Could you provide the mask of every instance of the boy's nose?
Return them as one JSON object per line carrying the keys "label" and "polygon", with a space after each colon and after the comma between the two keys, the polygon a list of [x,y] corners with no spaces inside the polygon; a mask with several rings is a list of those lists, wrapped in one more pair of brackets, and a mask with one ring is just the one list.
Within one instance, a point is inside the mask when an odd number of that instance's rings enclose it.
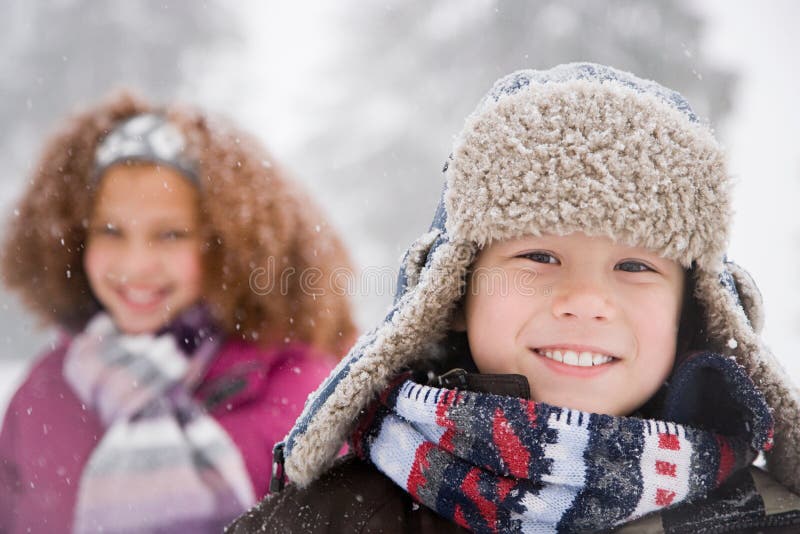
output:
{"label": "boy's nose", "polygon": [[558,318],[571,318],[583,320],[608,321],[614,317],[615,309],[610,299],[610,295],[607,286],[598,280],[562,280],[553,290],[551,305],[553,314]]}

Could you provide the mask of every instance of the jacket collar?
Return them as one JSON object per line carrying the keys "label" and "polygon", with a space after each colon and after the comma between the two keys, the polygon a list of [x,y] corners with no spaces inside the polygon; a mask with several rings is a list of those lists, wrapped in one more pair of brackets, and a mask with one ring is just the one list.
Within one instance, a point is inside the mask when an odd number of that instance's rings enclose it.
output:
{"label": "jacket collar", "polygon": [[461,368],[455,368],[445,373],[432,378],[428,381],[428,385],[442,388],[455,389],[506,396],[518,397],[527,400],[531,398],[528,380],[525,376],[517,374],[486,374],[470,373]]}

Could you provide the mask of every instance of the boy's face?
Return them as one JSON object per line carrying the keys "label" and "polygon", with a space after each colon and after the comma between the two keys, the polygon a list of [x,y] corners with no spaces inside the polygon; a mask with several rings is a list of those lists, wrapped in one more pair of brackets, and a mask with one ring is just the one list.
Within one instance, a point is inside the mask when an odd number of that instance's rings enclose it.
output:
{"label": "boy's face", "polygon": [[579,232],[564,236],[533,236],[493,243],[479,254],[470,277],[461,321],[465,327],[474,361],[482,373],[515,373],[528,377],[533,400],[589,412],[628,416],[648,400],[659,388],[670,372],[675,358],[676,340],[683,295],[684,271],[676,262],[661,257],[651,250],[620,245],[605,237],[590,237]]}
{"label": "boy's face", "polygon": [[177,172],[169,168],[150,165],[116,166],[110,168],[101,179],[91,219],[84,260],[84,266],[92,291],[123,332],[133,334],[154,332],[200,298],[202,282],[202,252],[199,231],[199,204],[196,188]]}

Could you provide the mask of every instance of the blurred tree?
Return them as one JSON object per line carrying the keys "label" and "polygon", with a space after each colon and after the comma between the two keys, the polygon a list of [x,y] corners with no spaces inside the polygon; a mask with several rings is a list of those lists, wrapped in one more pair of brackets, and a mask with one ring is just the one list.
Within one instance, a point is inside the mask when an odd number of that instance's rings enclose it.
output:
{"label": "blurred tree", "polygon": [[440,169],[450,150],[453,136],[461,127],[464,119],[495,79],[514,70],[525,68],[548,68],[562,62],[590,61],[608,64],[660,82],[685,94],[700,115],[718,122],[730,108],[734,74],[705,63],[700,52],[703,20],[683,2],[562,0],[441,0],[436,2],[387,0],[378,3],[360,2],[342,11],[339,59],[317,76],[325,81],[325,91],[308,112],[326,118],[303,153],[314,156],[301,162],[304,176],[325,176],[325,182],[313,184],[327,195],[344,228],[358,229],[358,241],[369,242],[371,260],[395,266],[399,253],[427,227],[441,186]]}
{"label": "blurred tree", "polygon": [[[193,74],[192,58],[238,39],[233,24],[236,20],[222,4],[214,1],[169,0],[142,0],[135,2],[101,2],[90,0],[59,0],[51,2],[28,2],[21,0],[3,0],[0,4],[3,14],[0,18],[0,91],[0,123],[9,128],[0,139],[0,158],[3,168],[0,184],[3,224],[10,220],[11,203],[17,198],[44,140],[55,124],[77,106],[92,102],[116,87],[129,86],[158,101],[173,98]],[[30,357],[41,345],[42,337],[20,335],[31,330],[33,323],[14,298],[4,290],[0,291],[0,357]]]}
{"label": "blurred tree", "polygon": [[[699,114],[718,123],[729,110],[735,76],[704,61],[700,48],[704,22],[685,2],[561,0],[385,0],[381,2],[342,2],[324,12],[326,63],[303,80],[294,99],[276,101],[269,90],[283,72],[274,68],[281,58],[294,63],[312,43],[292,40],[298,33],[290,30],[276,49],[255,51],[259,72],[234,67],[243,55],[233,47],[211,62],[207,56],[234,40],[244,18],[252,19],[254,5],[238,4],[239,16],[213,2],[142,0],[134,3],[62,0],[46,3],[0,0],[5,15],[0,22],[2,93],[0,120],[14,127],[14,134],[0,138],[0,153],[5,164],[0,196],[6,203],[16,193],[49,125],[78,102],[87,102],[123,83],[139,87],[151,97],[167,98],[193,82],[202,94],[222,88],[216,104],[238,109],[245,125],[254,108],[269,105],[293,108],[291,117],[308,139],[285,158],[298,175],[306,180],[347,236],[357,261],[395,268],[399,254],[428,225],[441,185],[441,168],[464,118],[497,77],[520,68],[547,68],[558,63],[583,60],[605,63],[654,79],[685,94]],[[19,324],[21,314],[7,295],[0,296],[11,310],[0,309],[0,345]],[[391,297],[387,293],[366,299],[359,314],[369,322]],[[281,135],[281,125],[263,121],[253,127],[268,140]],[[276,1],[263,8],[257,16],[288,16]],[[250,25],[250,31],[265,31],[267,20]]]}

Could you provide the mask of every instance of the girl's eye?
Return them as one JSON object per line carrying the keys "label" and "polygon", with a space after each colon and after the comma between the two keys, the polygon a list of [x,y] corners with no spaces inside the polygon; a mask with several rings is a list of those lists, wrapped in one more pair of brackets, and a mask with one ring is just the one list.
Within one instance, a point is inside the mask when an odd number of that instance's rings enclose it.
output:
{"label": "girl's eye", "polygon": [[169,241],[177,240],[188,236],[188,232],[184,230],[172,230],[163,232],[159,235],[162,240]]}
{"label": "girl's eye", "polygon": [[552,254],[545,252],[537,252],[522,254],[520,257],[525,258],[538,263],[551,264],[559,264],[559,262]]}
{"label": "girl's eye", "polygon": [[109,236],[117,236],[121,235],[121,231],[117,227],[112,224],[108,223],[108,224],[97,226],[92,229],[91,233],[98,235]]}
{"label": "girl's eye", "polygon": [[619,263],[614,269],[633,273],[642,272],[654,272],[654,269],[644,263],[637,261],[632,260],[628,260]]}

